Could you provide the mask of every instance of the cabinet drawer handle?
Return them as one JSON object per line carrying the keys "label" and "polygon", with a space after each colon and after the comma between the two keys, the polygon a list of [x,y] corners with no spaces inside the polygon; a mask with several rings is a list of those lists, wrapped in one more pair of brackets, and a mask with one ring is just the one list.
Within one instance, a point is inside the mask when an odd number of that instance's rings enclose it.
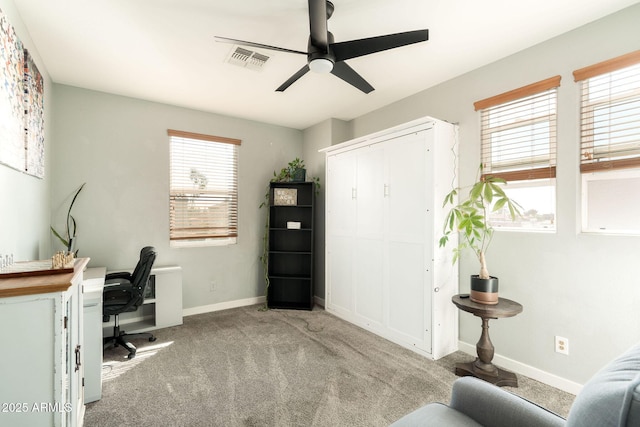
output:
{"label": "cabinet drawer handle", "polygon": [[81,347],[80,345],[77,345],[75,349],[75,356],[76,362],[75,371],[77,371],[80,369],[81,363],[80,351]]}
{"label": "cabinet drawer handle", "polygon": [[355,200],[357,195],[356,192],[356,188],[352,188],[352,199],[354,199]]}

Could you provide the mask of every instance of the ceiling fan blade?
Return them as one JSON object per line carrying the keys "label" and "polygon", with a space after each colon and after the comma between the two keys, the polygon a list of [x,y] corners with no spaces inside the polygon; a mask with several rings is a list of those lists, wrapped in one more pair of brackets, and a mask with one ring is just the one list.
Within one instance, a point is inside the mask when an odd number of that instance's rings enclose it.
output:
{"label": "ceiling fan blade", "polygon": [[308,0],[309,14],[310,32],[311,44],[316,47],[323,49],[326,54],[328,47],[327,9],[327,4],[326,0]]}
{"label": "ceiling fan blade", "polygon": [[275,90],[281,92],[282,92],[308,72],[309,72],[310,69],[308,65],[306,65],[303,67],[293,75],[279,87]]}
{"label": "ceiling fan blade", "polygon": [[375,89],[363,78],[354,70],[350,66],[343,62],[336,62],[331,72],[334,75],[340,78],[363,92],[367,94]]}
{"label": "ceiling fan blade", "polygon": [[337,62],[374,53],[429,40],[428,39],[428,29],[400,33],[342,42],[334,43],[329,46],[335,57]]}
{"label": "ceiling fan blade", "polygon": [[299,54],[307,55],[307,52],[305,52],[283,48],[253,42],[235,39],[218,36],[215,36],[216,41],[225,43],[229,43],[266,49],[284,52]]}

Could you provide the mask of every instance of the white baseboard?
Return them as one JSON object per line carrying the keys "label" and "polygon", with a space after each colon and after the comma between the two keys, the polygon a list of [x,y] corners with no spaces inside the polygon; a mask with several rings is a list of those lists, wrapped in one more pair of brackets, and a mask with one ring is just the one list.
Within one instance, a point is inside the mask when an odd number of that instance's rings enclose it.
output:
{"label": "white baseboard", "polygon": [[[497,354],[495,354],[492,363],[515,373],[523,375],[551,386],[572,394],[577,395],[582,388],[583,385],[558,376],[539,369]],[[476,346],[459,341],[459,350],[470,355],[477,357]]]}
{"label": "white baseboard", "polygon": [[213,304],[185,309],[183,309],[183,316],[188,316],[224,310],[241,307],[265,303],[266,299],[263,295],[259,297],[256,297]]}
{"label": "white baseboard", "polygon": [[[257,297],[231,301],[184,309],[183,310],[183,317],[194,315],[241,307],[259,304],[267,302],[265,296],[260,297]],[[314,300],[316,304],[324,308],[325,300],[322,298],[315,296]]]}

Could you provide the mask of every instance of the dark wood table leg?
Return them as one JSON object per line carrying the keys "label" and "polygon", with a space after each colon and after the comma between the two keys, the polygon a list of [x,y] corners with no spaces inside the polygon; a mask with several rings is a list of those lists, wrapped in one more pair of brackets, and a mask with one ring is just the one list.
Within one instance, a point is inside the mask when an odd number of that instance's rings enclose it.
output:
{"label": "dark wood table leg", "polygon": [[489,337],[489,318],[482,317],[482,331],[481,336],[476,346],[476,350],[478,356],[474,362],[462,363],[456,364],[455,370],[455,374],[459,376],[475,376],[498,386],[506,386],[517,387],[517,378],[515,374],[511,372],[503,370],[492,364],[495,349]]}

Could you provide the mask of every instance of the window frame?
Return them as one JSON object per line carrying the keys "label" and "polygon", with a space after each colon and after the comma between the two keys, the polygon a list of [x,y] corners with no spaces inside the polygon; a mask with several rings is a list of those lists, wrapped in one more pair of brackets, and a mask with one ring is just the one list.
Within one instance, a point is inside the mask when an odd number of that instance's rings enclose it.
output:
{"label": "window frame", "polygon": [[[558,75],[473,103],[475,110],[480,112],[482,176],[492,176],[501,178],[515,185],[513,189],[532,188],[549,188],[550,195],[553,199],[551,205],[553,218],[550,224],[541,223],[535,227],[531,227],[531,221],[522,220],[519,226],[515,225],[511,226],[489,219],[496,230],[531,232],[556,232],[557,205],[556,200],[557,131],[558,90],[562,76]],[[508,153],[508,149],[502,148],[502,155],[514,157],[511,161],[494,162],[494,142],[491,137],[507,130],[526,131],[533,136],[527,151],[528,155],[523,154],[515,156]],[[513,121],[488,128],[492,113],[500,115],[502,108],[502,113],[511,113],[515,117]],[[522,145],[518,140],[526,140],[527,133],[513,136],[512,146]],[[536,125],[550,123],[541,134],[536,133]],[[540,106],[552,102],[552,106],[540,109]],[[536,108],[542,110],[544,114],[533,113]],[[529,114],[522,114],[527,108],[531,110]],[[508,194],[510,189],[507,184],[504,189]]]}
{"label": "window frame", "polygon": [[[597,108],[610,108],[618,105],[622,102],[640,103],[640,85],[629,93],[604,97],[594,102],[589,102],[589,83],[591,79],[604,78],[608,75],[612,78],[614,73],[633,67],[638,67],[638,79],[640,79],[640,50],[583,68],[573,72],[575,82],[580,83],[580,173],[587,173],[640,167],[640,146],[639,142],[631,143],[615,143],[614,146],[621,149],[625,154],[630,155],[625,158],[616,158],[615,152],[610,149],[601,149],[597,156],[593,136],[597,130],[606,126],[597,127],[593,119]],[[606,88],[611,90],[616,81],[611,79]],[[635,130],[640,130],[640,120],[636,120]],[[603,161],[592,161],[598,157],[606,159]],[[631,149],[624,149],[627,144]]]}
{"label": "window frame", "polygon": [[[640,228],[629,228],[621,227],[619,221],[616,227],[609,226],[610,222],[607,222],[605,227],[589,226],[597,221],[591,220],[588,215],[589,209],[589,182],[605,183],[611,180],[640,180],[640,168],[625,168],[594,172],[581,173],[582,182],[581,197],[581,203],[582,209],[581,216],[582,226],[581,233],[636,236],[640,235]],[[608,220],[613,216],[617,216],[620,209],[616,209],[613,215],[607,215]],[[636,200],[632,197],[625,197],[622,201]],[[613,195],[619,187],[613,189]],[[605,202],[603,206],[609,206]],[[638,215],[634,211],[632,215]],[[636,210],[640,211],[640,207]]]}
{"label": "window frame", "polygon": [[[186,247],[215,246],[236,244],[238,235],[238,216],[239,148],[242,140],[232,138],[168,129],[169,143],[169,238],[171,247]],[[189,217],[184,207],[185,200],[190,201],[199,211],[195,219]],[[175,143],[182,145],[181,160],[174,158]],[[185,183],[187,174],[184,169],[190,169],[189,179],[192,183],[189,189]],[[220,161],[223,165],[221,173],[216,173]],[[203,176],[204,182],[198,181],[198,173]],[[212,225],[213,222],[222,221],[222,225]],[[183,160],[190,155],[194,156],[192,160]],[[225,205],[221,212],[221,203]],[[211,146],[207,144],[222,144]],[[213,179],[210,185],[208,179]],[[203,150],[209,153],[204,155]]]}
{"label": "window frame", "polygon": [[[591,212],[596,218],[589,218],[590,207],[594,202],[589,199],[590,183],[605,183],[610,180],[637,180],[640,176],[640,117],[636,114],[640,110],[637,106],[640,101],[640,50],[626,54],[573,71],[574,81],[579,83],[580,108],[579,115],[579,158],[581,178],[581,233],[624,235],[640,235],[640,227],[630,228],[624,226],[626,221],[607,223],[605,227],[590,225],[598,222],[597,218],[603,217],[603,212],[597,209]],[[613,109],[621,104],[622,101],[630,103],[623,112],[632,112],[629,116],[632,120],[629,127],[625,126],[622,130],[638,136],[635,141],[627,142],[620,140],[612,142],[612,134],[620,129],[614,130],[614,121],[618,121],[620,117],[612,116],[607,124],[599,126],[594,119],[596,108]],[[630,81],[633,85],[625,94],[615,93],[624,77],[624,70],[635,68],[630,76]],[[599,84],[608,96],[590,100],[590,83]],[[598,131],[605,136],[606,146],[598,151],[595,142]],[[602,206],[614,209],[606,218],[617,217],[616,213],[620,210],[620,206],[605,201]],[[602,78],[602,84],[590,79]]]}

